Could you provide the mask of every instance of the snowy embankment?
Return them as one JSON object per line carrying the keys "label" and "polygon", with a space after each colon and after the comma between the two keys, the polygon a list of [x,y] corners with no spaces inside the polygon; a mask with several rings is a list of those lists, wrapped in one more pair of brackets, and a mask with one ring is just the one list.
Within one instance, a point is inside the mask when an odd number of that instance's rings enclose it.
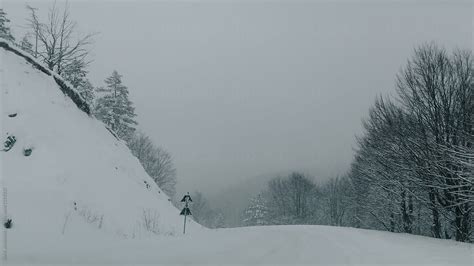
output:
{"label": "snowy embankment", "polygon": [[[10,151],[0,151],[2,187],[6,187],[8,194],[8,216],[13,222],[13,227],[8,230],[8,252],[14,254],[23,249],[27,257],[28,250],[43,249],[45,239],[57,240],[67,239],[71,242],[90,243],[102,238],[141,238],[159,235],[173,235],[181,233],[182,221],[179,212],[145,172],[138,160],[133,156],[126,145],[111,134],[102,123],[87,114],[88,106],[81,106],[81,98],[77,98],[73,101],[71,97],[76,92],[54,74],[49,75],[31,59],[12,48],[6,49],[4,43],[0,48],[1,126],[0,130],[2,143],[10,136],[15,137],[16,141]],[[191,222],[190,230],[200,230],[201,226]],[[27,157],[24,152],[30,149],[32,153]],[[1,216],[4,208],[0,208]]]}

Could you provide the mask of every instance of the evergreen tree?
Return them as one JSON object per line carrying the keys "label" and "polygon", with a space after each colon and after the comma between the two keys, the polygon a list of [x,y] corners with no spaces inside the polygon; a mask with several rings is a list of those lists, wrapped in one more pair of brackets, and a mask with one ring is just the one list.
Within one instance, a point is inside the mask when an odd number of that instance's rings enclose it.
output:
{"label": "evergreen tree", "polygon": [[264,200],[260,194],[256,197],[252,198],[250,203],[246,210],[244,212],[244,219],[243,221],[245,226],[263,225],[267,225],[268,223],[267,219],[268,217],[268,210]]}
{"label": "evergreen tree", "polygon": [[86,77],[88,71],[84,68],[86,68],[86,62],[78,60],[73,60],[71,63],[65,66],[61,75],[65,80],[69,82],[72,86],[76,88],[76,89],[86,102],[90,105],[92,105],[94,100],[94,88],[90,81]]}
{"label": "evergreen tree", "polygon": [[87,79],[86,78],[82,84],[76,88],[85,101],[92,107],[94,104],[95,95],[94,94],[94,88],[91,82]]}
{"label": "evergreen tree", "polygon": [[128,97],[128,88],[122,84],[121,75],[119,75],[117,71],[113,71],[112,75],[105,80],[106,87],[97,91],[103,92],[105,94],[97,100],[97,104],[95,110],[96,117],[101,120],[122,139],[128,141],[132,136],[135,130],[135,126],[137,123],[134,119],[136,115],[134,109],[133,104]]}
{"label": "evergreen tree", "polygon": [[12,34],[11,33],[10,27],[7,25],[10,21],[6,16],[6,14],[2,8],[0,8],[0,38],[2,38],[12,42],[14,42],[14,38]]}
{"label": "evergreen tree", "polygon": [[88,73],[86,69],[86,65],[84,61],[77,60],[73,60],[69,65],[64,66],[61,76],[67,81],[74,87],[77,88],[81,86],[85,82],[87,73]]}
{"label": "evergreen tree", "polygon": [[34,54],[33,49],[33,45],[29,40],[27,35],[25,35],[22,39],[20,43],[19,44],[20,48],[24,51],[32,55]]}

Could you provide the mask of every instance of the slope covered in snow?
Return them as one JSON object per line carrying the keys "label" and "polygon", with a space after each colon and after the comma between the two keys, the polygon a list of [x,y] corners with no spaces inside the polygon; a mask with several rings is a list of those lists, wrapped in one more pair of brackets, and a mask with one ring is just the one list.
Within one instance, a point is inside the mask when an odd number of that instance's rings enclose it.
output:
{"label": "slope covered in snow", "polygon": [[[9,152],[0,152],[2,186],[8,190],[8,217],[13,220],[13,227],[8,230],[8,250],[13,253],[15,250],[41,247],[45,239],[65,239],[90,242],[100,238],[140,238],[155,235],[174,235],[182,232],[182,220],[177,209],[168,201],[168,197],[158,188],[123,142],[117,139],[105,128],[104,124],[87,114],[87,109],[80,110],[80,104],[64,93],[54,76],[46,74],[24,58],[13,51],[0,47],[1,127],[2,144],[9,136],[15,136],[16,142]],[[192,223],[190,230],[199,230],[202,226]],[[31,149],[31,155],[25,157],[24,150]]]}

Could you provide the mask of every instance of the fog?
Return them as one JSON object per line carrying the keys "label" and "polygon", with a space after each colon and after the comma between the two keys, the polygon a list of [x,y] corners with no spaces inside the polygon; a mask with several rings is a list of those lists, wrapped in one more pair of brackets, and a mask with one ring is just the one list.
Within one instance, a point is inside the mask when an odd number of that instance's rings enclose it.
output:
{"label": "fog", "polygon": [[[434,41],[447,48],[472,48],[473,10],[471,1],[458,2],[406,1],[297,2],[197,2],[179,3],[148,1],[96,2],[70,1],[71,14],[82,32],[98,32],[91,56],[90,77],[95,85],[102,85],[103,81],[114,69],[123,75],[124,84],[128,86],[138,114],[139,129],[146,133],[158,144],[172,153],[178,173],[178,192],[197,190],[210,192],[256,176],[290,170],[301,170],[321,179],[348,171],[356,144],[355,135],[361,133],[361,123],[377,94],[393,94],[395,75],[411,55],[414,47],[425,42]],[[17,35],[23,32],[27,14],[22,1],[5,1],[1,4],[11,20],[12,31]],[[30,3],[44,13],[51,3],[44,1]]]}

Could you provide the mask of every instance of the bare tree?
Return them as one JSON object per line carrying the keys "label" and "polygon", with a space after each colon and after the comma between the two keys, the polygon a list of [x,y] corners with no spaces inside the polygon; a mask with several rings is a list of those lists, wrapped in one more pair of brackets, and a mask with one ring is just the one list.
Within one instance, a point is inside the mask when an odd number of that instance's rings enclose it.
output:
{"label": "bare tree", "polygon": [[450,55],[443,49],[433,44],[426,44],[416,49],[413,57],[397,77],[398,99],[396,104],[389,100],[378,98],[364,123],[365,134],[359,140],[359,146],[352,168],[351,177],[358,200],[359,210],[358,217],[362,225],[371,228],[381,226],[387,230],[423,234],[430,234],[425,231],[427,227],[434,237],[454,238],[459,241],[470,241],[472,234],[473,177],[472,150],[474,111],[474,67],[471,53],[467,51],[456,51]]}
{"label": "bare tree", "polygon": [[429,179],[422,184],[429,187],[433,194],[432,201],[449,211],[452,217],[455,230],[454,234],[456,239],[460,241],[467,241],[471,232],[469,226],[472,209],[472,197],[473,189],[471,181],[465,177],[472,175],[472,169],[460,167],[456,161],[452,161],[443,147],[461,150],[471,147],[472,143],[469,137],[473,133],[474,105],[474,71],[471,53],[466,51],[455,51],[450,57],[445,50],[433,44],[429,44],[416,49],[414,58],[409,63],[407,67],[398,78],[399,94],[405,109],[417,119],[418,125],[422,126],[425,134],[426,143],[429,143],[431,162],[427,176]]}
{"label": "bare tree", "polygon": [[34,51],[34,57],[38,57],[38,47],[39,35],[41,24],[38,19],[36,11],[39,9],[29,6],[31,5],[26,5],[26,9],[30,12],[30,16],[27,20],[28,24],[28,26],[32,32],[32,34],[35,38]]}
{"label": "bare tree", "polygon": [[333,225],[340,226],[344,225],[344,219],[351,205],[350,198],[349,196],[351,192],[351,186],[350,182],[347,177],[336,177],[330,179],[325,183],[321,189],[321,193],[325,202],[325,211],[328,217],[328,224]]}
{"label": "bare tree", "polygon": [[41,22],[38,17],[37,13],[37,9],[30,6],[25,7],[30,11],[30,17],[28,21],[29,26],[35,39],[35,57],[40,57],[50,70],[56,71],[60,74],[65,66],[74,61],[80,61],[88,63],[86,59],[89,52],[88,48],[92,42],[94,34],[87,34],[83,36],[77,36],[77,23],[70,18],[69,7],[67,1],[63,10],[58,10],[55,2],[49,10],[46,22]]}
{"label": "bare tree", "polygon": [[176,170],[174,166],[171,154],[161,148],[155,146],[149,137],[142,133],[137,133],[129,140],[128,145],[133,154],[137,157],[147,173],[168,196],[173,197],[175,193],[176,179]]}
{"label": "bare tree", "polygon": [[268,189],[263,195],[269,198],[267,200],[269,203],[269,215],[273,221],[271,223],[284,224],[289,224],[308,223],[312,212],[313,198],[315,190],[315,186],[304,174],[297,172],[293,172],[286,178],[276,178],[271,180],[268,184]]}

